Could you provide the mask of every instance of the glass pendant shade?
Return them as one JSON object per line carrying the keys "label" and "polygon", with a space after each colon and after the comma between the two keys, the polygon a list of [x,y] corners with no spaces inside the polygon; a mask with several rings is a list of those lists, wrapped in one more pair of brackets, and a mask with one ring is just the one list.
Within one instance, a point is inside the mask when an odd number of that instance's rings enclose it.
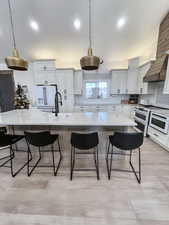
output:
{"label": "glass pendant shade", "polygon": [[6,58],[5,57],[5,61],[6,63],[8,68],[14,70],[26,71],[28,68],[28,62],[21,58],[20,58],[18,50],[14,48],[12,52],[12,56],[10,56]]}

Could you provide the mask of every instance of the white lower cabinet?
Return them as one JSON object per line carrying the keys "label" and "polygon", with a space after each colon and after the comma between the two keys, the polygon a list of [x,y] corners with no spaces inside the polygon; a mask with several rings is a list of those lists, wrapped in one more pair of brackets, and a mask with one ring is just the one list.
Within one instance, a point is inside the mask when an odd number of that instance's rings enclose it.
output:
{"label": "white lower cabinet", "polygon": [[165,134],[164,134],[161,132],[149,126],[148,129],[148,134],[153,141],[157,143],[163,147],[167,150],[169,150],[169,135]]}

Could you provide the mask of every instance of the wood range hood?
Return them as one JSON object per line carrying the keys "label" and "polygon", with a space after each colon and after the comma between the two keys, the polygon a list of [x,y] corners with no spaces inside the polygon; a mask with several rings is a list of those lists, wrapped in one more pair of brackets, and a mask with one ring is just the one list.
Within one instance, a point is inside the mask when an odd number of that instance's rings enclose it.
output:
{"label": "wood range hood", "polygon": [[167,52],[169,49],[169,11],[163,20],[160,25],[157,50],[156,57],[156,59],[152,64],[150,68],[147,73],[143,79],[144,82],[155,82],[164,81],[166,77],[167,68],[168,64],[168,56]]}

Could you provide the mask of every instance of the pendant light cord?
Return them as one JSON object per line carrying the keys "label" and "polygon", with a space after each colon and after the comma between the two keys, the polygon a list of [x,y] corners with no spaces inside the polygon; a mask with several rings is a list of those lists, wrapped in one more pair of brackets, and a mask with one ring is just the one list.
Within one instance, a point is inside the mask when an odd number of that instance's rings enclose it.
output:
{"label": "pendant light cord", "polygon": [[14,27],[12,13],[12,9],[11,5],[10,0],[8,0],[9,12],[10,21],[11,25],[12,33],[14,48],[16,49],[16,42],[15,38]]}
{"label": "pendant light cord", "polygon": [[91,35],[92,37],[91,30],[91,0],[89,0],[89,46],[91,49],[92,45],[92,38]]}

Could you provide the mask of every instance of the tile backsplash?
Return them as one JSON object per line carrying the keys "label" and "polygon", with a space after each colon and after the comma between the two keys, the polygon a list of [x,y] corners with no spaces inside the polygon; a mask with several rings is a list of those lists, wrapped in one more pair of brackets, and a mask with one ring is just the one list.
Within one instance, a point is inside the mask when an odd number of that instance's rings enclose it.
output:
{"label": "tile backsplash", "polygon": [[150,95],[143,95],[141,96],[141,100],[146,100],[144,101],[148,103],[149,104],[150,104],[161,107],[169,108],[169,94],[163,94],[164,82],[157,82],[153,83],[149,83],[149,85],[151,89],[152,90],[153,90],[152,94]]}

